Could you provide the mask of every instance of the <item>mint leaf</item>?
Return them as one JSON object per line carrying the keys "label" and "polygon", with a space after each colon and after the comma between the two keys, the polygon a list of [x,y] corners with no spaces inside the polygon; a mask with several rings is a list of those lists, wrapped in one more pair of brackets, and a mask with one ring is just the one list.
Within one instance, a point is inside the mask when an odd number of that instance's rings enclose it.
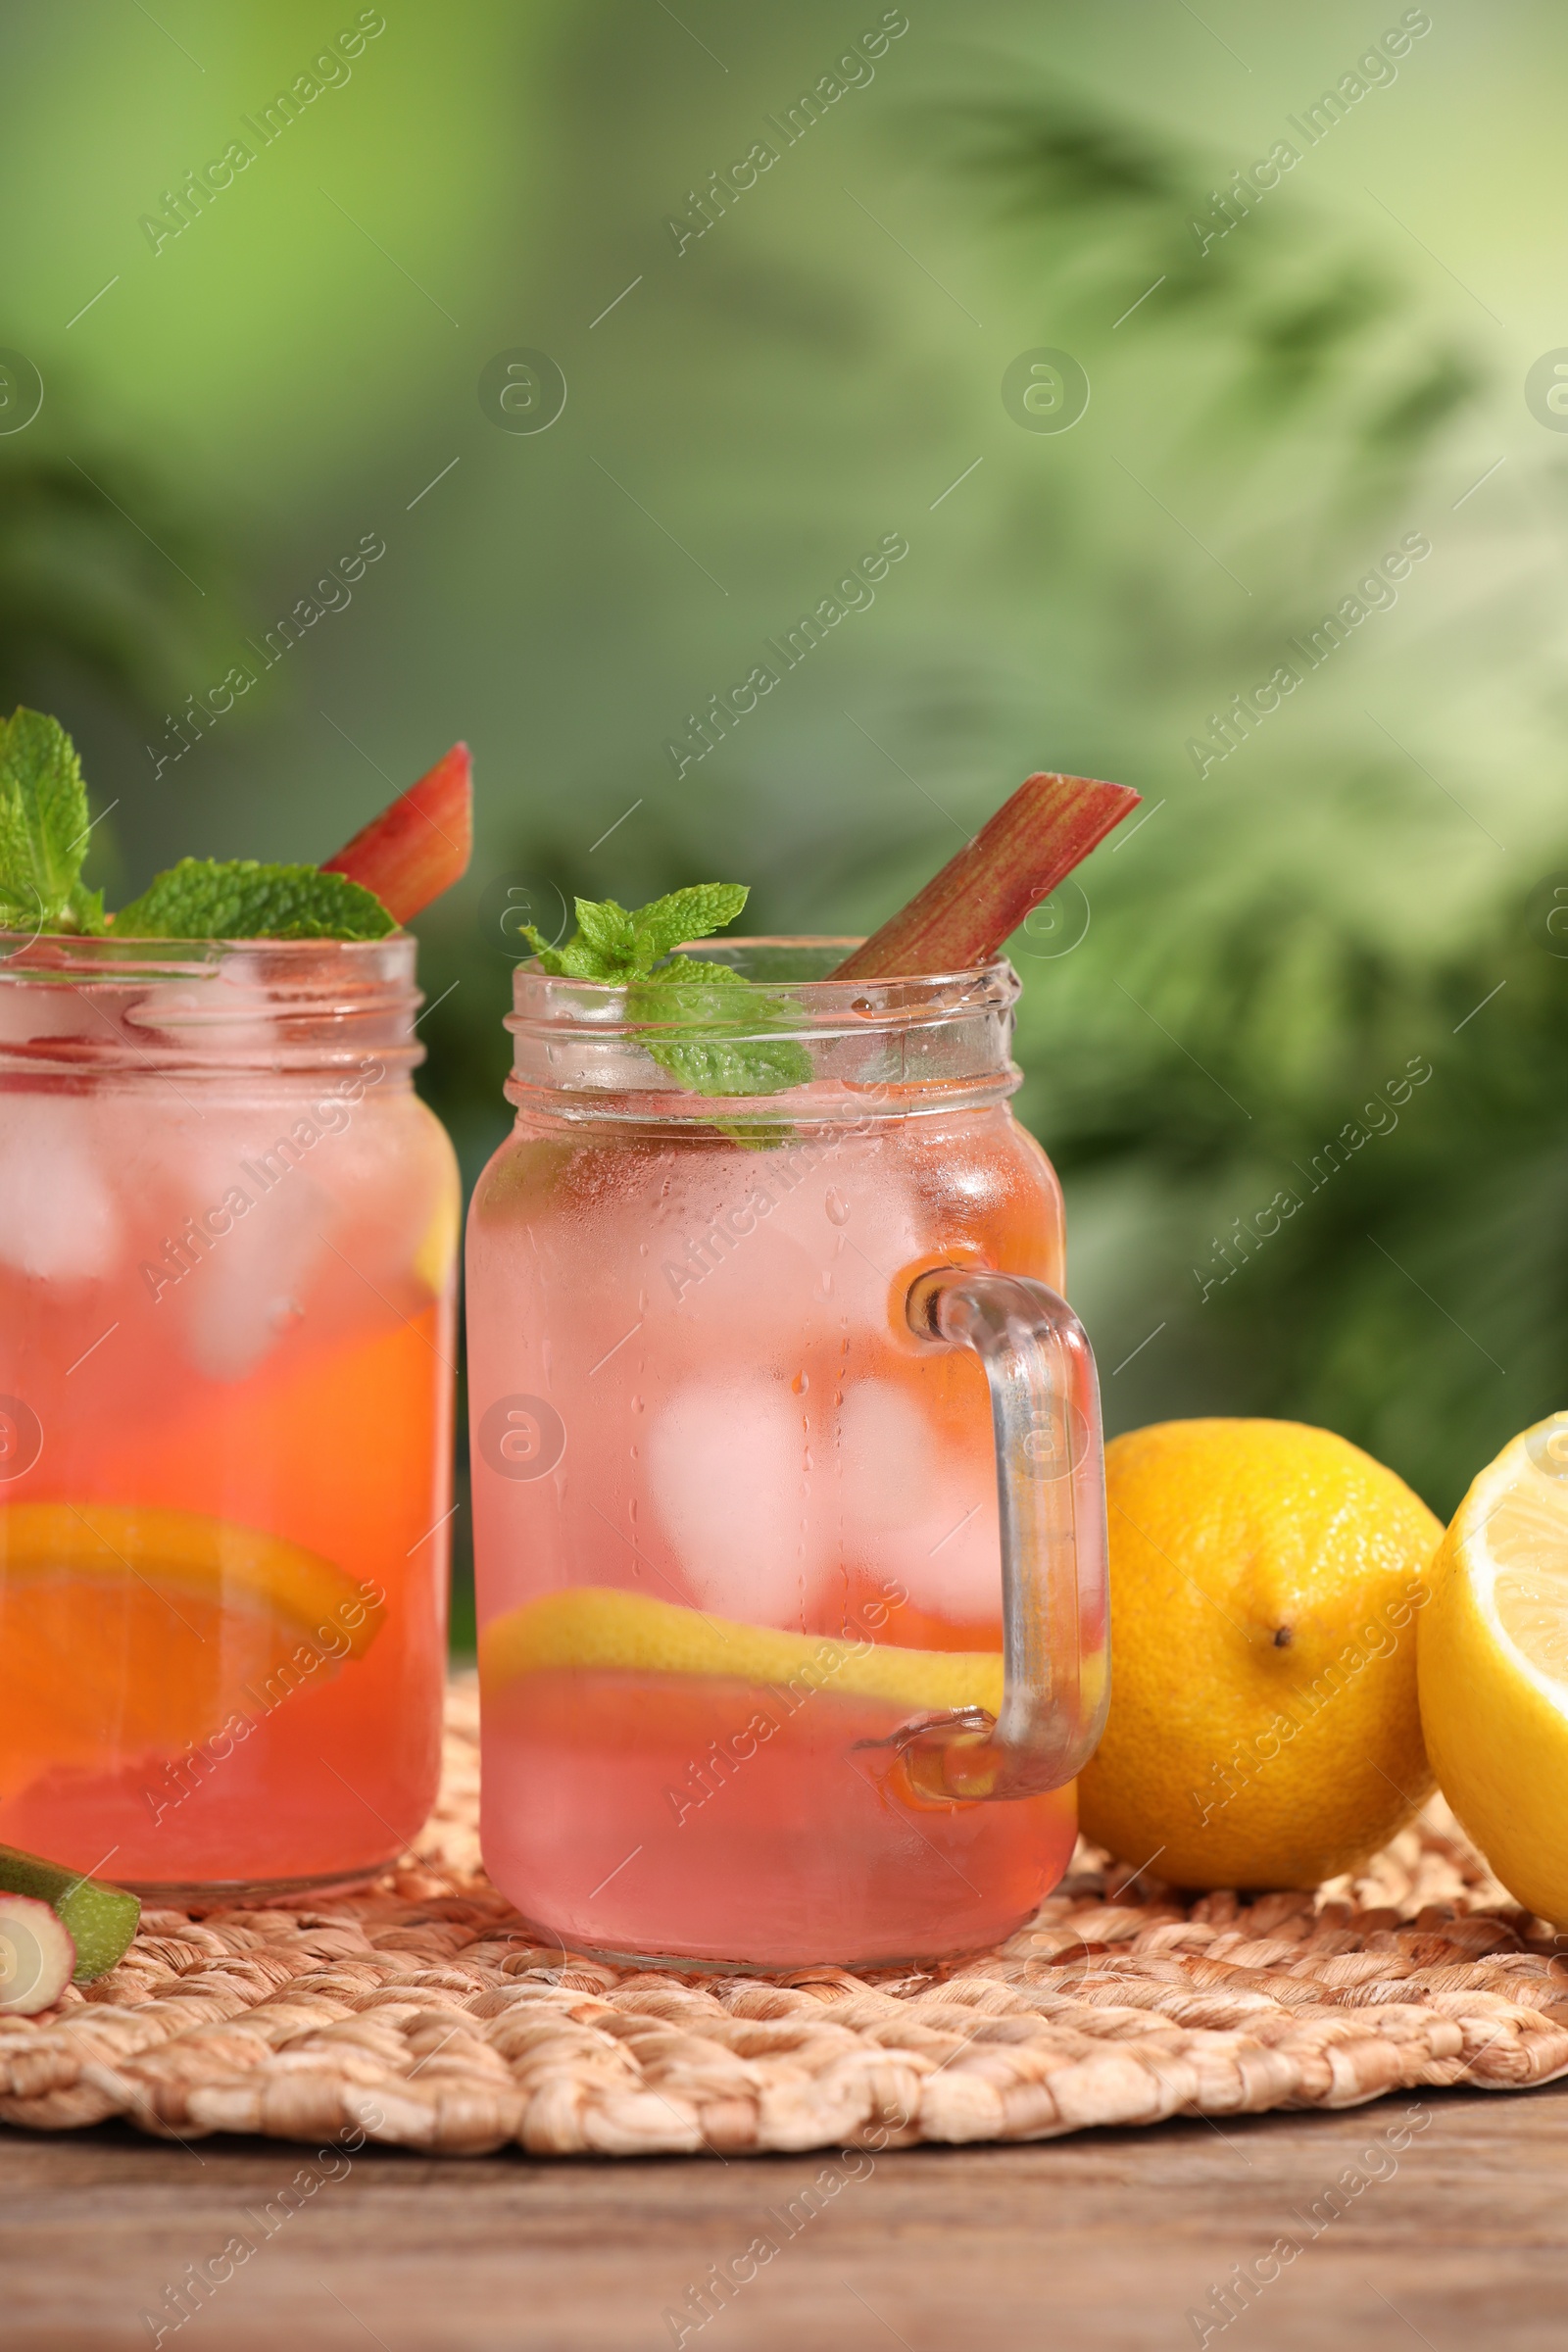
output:
{"label": "mint leaf", "polygon": [[708,936],[732,922],[742,911],[750,895],[748,886],[716,883],[691,886],[668,895],[638,910],[631,919],[639,970],[646,972],[680,946]]}
{"label": "mint leaf", "polygon": [[[90,830],[87,799],[75,751],[56,718],[22,707],[0,723],[0,928],[104,935],[108,928],[100,892],[87,890],[79,878]],[[397,928],[394,919],[374,894],[347,877],[309,866],[266,865],[250,859],[221,862],[187,858],[156,878],[145,893],[114,920],[118,937],[378,939]],[[632,918],[621,913],[629,953]]]}
{"label": "mint leaf", "polygon": [[[772,1094],[806,1084],[812,1074],[808,1049],[797,1038],[757,1036],[757,1029],[792,1029],[799,1017],[795,1007],[727,966],[680,956],[633,987],[628,996],[628,1012],[661,1033],[644,1038],[649,1056],[690,1091],[706,1095],[742,1097]],[[737,1037],[738,1027],[755,1033]]]}
{"label": "mint leaf", "polygon": [[553,976],[616,982],[646,977],[660,961],[679,946],[704,937],[736,918],[750,895],[746,885],[712,883],[683,888],[631,913],[612,900],[598,903],[575,898],[577,929],[562,949],[551,948],[534,926],[521,927],[542,967]]}
{"label": "mint leaf", "polygon": [[78,880],[89,834],[88,805],[76,754],[68,735],[54,718],[20,706],[9,720],[0,722],[0,928],[101,933],[104,927],[101,894],[85,892]]}
{"label": "mint leaf", "polygon": [[808,1050],[794,1037],[735,1036],[735,1029],[788,1028],[799,1018],[794,1007],[726,966],[683,958],[635,985],[627,996],[630,1017],[653,1025],[675,1024],[684,1034],[648,1036],[643,1042],[652,1058],[689,1091],[713,1096],[746,1096],[771,1094],[806,1083],[812,1073]]}
{"label": "mint leaf", "polygon": [[108,924],[101,889],[89,891],[77,880],[73,886],[66,911],[66,920],[62,926],[87,935],[98,936],[105,934]]}
{"label": "mint leaf", "polygon": [[145,893],[114,917],[114,936],[184,939],[376,939],[397,929],[393,916],[371,892],[347,877],[309,865],[265,864],[251,859],[218,861],[186,858],[155,878]]}
{"label": "mint leaf", "polygon": [[750,897],[747,885],[710,883],[689,886],[630,912],[612,900],[598,903],[576,899],[577,930],[562,949],[551,948],[531,925],[523,929],[542,968],[550,975],[626,984],[628,1017],[652,1028],[644,1043],[651,1057],[689,1091],[714,1097],[773,1094],[808,1082],[812,1070],[806,1048],[791,1037],[737,1036],[734,1031],[793,1027],[796,1009],[727,966],[674,956],[673,951],[733,921]]}
{"label": "mint leaf", "polygon": [[574,904],[578,926],[576,938],[599,958],[607,971],[615,973],[636,969],[633,915],[612,899],[599,904],[576,897]]}
{"label": "mint leaf", "polygon": [[[622,956],[594,944],[584,935],[580,925],[576,934],[560,949],[551,948],[533,925],[522,925],[520,934],[529,941],[542,967],[553,976],[611,982],[624,980],[633,975],[629,952]],[[589,903],[578,901],[579,907]]]}

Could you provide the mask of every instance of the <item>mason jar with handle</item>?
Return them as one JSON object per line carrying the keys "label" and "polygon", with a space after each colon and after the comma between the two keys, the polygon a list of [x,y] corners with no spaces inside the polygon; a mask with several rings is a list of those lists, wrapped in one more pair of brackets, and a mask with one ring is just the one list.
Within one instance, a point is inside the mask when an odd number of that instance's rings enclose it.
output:
{"label": "mason jar with handle", "polygon": [[1009,965],[893,981],[828,978],[852,942],[755,939],[702,948],[678,1004],[519,966],[514,983],[514,1130],[480,1178],[468,1220],[469,1362],[482,1715],[482,1840],[490,1874],[532,1923],[567,1948],[669,1962],[769,1967],[924,1960],[989,1945],[1028,1919],[1063,1872],[1075,1838],[1074,1777],[1098,1740],[1107,1699],[1104,1494],[1097,1376],[1085,1334],[1064,1301],[1061,1193],[1046,1155],[1009,1113],[1014,975]]}

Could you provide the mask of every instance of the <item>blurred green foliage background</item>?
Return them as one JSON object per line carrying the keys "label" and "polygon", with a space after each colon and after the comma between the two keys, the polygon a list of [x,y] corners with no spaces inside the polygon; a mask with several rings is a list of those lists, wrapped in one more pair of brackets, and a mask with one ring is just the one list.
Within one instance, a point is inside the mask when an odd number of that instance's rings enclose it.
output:
{"label": "blurred green foliage background", "polygon": [[[23,0],[6,16],[8,289],[0,340],[42,373],[41,413],[0,439],[0,663],[5,693],[57,710],[80,741],[101,824],[90,878],[125,895],[181,853],[319,858],[461,735],[475,749],[480,845],[471,879],[422,922],[429,1093],[473,1177],[502,1132],[510,907],[555,928],[564,891],[637,901],[698,877],[749,880],[752,929],[871,928],[1034,766],[1072,768],[1136,784],[1148,807],[1020,936],[1022,1108],[1067,1182],[1073,1295],[1098,1346],[1111,1429],[1186,1412],[1268,1412],[1326,1422],[1394,1464],[1444,1513],[1507,1434],[1568,1400],[1565,1050],[1568,840],[1561,747],[1567,426],[1525,376],[1568,338],[1556,241],[1568,166],[1556,122],[1568,26],[1543,0],[1413,10],[1181,0],[523,0],[328,2]],[[679,775],[668,742],[890,530],[909,555],[715,750]],[[234,661],[368,532],[387,551],[231,710],[191,720]],[[550,354],[568,398],[547,432],[504,431],[478,395],[487,363],[521,346]],[[1043,346],[1071,353],[1092,393],[1071,430],[1036,431],[1002,391],[1010,365]],[[181,227],[167,200],[305,74],[319,92]],[[1288,651],[1410,536],[1431,547],[1314,667]],[[1225,740],[1214,722],[1289,659],[1302,683]],[[368,37],[343,72],[312,63],[357,22]],[[778,160],[739,192],[733,167],[761,139]],[[810,90],[820,115],[788,143],[779,122]],[[1431,1074],[1396,1103],[1386,1088],[1415,1062]]]}

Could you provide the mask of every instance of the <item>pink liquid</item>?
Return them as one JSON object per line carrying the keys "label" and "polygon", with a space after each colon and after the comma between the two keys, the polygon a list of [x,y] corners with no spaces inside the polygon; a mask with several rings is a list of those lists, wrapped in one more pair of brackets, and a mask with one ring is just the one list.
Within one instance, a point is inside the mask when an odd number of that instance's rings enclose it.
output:
{"label": "pink liquid", "polygon": [[[389,1078],[359,1101],[311,1119],[309,1087],[247,1080],[242,1095],[183,1078],[149,1109],[146,1089],[79,1083],[48,1091],[0,1086],[0,1390],[25,1408],[0,1417],[0,1839],[140,1886],[287,1883],[358,1875],[397,1854],[426,1817],[439,1768],[451,1340],[450,1246],[456,1177],[445,1138],[413,1095]],[[105,1508],[175,1510],[301,1547],[321,1565],[316,1586],[278,1612],[220,1575],[209,1586],[172,1584],[151,1553],[119,1558],[93,1576],[18,1557],[18,1530],[31,1504],[56,1505],[69,1529]],[[164,1245],[238,1189],[251,1196],[245,1214],[216,1215],[181,1272]],[[305,1119],[316,1134],[291,1159],[274,1148]]]}
{"label": "pink liquid", "polygon": [[1063,1872],[1077,1834],[1072,1788],[1012,1804],[925,1805],[914,1796],[896,1752],[882,1745],[909,1710],[820,1690],[795,1706],[777,1690],[705,1678],[563,1673],[532,1676],[496,1707],[482,1795],[486,1862],[502,1885],[550,1890],[549,1922],[567,1945],[696,1958],[742,1953],[766,1966],[905,1959],[928,1952],[936,1936],[950,1948],[985,1946],[1027,1919]]}
{"label": "pink liquid", "polygon": [[[1061,1283],[1060,1199],[1045,1156],[1000,1108],[879,1122],[866,1132],[758,1152],[710,1135],[678,1141],[518,1129],[481,1178],[469,1223],[469,1314],[480,1633],[501,1615],[564,1586],[615,1587],[727,1622],[934,1650],[1000,1651],[1000,1558],[990,1409],[982,1369],[968,1354],[921,1349],[904,1319],[909,1282],[929,1264],[981,1262]],[[573,1947],[769,1965],[897,1960],[981,1947],[1023,1922],[1062,1873],[1074,1839],[1073,1790],[1026,1800],[931,1805],[914,1793],[889,1739],[917,1709],[822,1689],[792,1713],[769,1690],[708,1675],[576,1671],[567,1665],[484,1688],[482,1839],[491,1875],[527,1916]],[[735,1745],[771,1706],[776,1728]]]}

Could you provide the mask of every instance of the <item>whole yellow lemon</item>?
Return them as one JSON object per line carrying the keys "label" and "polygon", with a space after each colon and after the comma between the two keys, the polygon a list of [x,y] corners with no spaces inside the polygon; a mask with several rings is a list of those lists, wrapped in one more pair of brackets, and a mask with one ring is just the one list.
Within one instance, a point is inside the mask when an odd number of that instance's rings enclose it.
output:
{"label": "whole yellow lemon", "polygon": [[1211,1418],[1155,1425],[1118,1438],[1106,1447],[1111,1614],[1111,1700],[1105,1737],[1078,1783],[1083,1832],[1130,1864],[1188,1886],[1308,1887],[1356,1864],[1401,1828],[1432,1788],[1417,1701],[1416,1628],[1442,1525],[1398,1477],[1344,1439],[1319,1428],[1273,1420]]}

